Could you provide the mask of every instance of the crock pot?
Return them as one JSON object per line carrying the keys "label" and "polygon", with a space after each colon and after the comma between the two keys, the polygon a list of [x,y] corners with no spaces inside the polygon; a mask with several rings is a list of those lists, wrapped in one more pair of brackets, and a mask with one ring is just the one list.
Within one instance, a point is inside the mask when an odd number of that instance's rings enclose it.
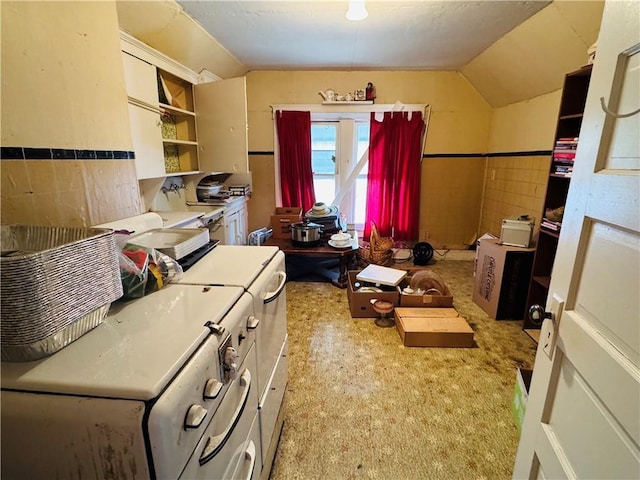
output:
{"label": "crock pot", "polygon": [[319,244],[321,240],[322,226],[313,222],[305,221],[292,224],[291,226],[292,240],[293,245],[300,246],[315,246]]}

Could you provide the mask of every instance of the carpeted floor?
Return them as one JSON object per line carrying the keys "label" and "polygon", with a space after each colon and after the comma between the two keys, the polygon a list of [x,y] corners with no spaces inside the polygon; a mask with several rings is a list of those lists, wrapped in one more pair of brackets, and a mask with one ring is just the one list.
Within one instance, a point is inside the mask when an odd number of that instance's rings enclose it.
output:
{"label": "carpeted floor", "polygon": [[353,319],[350,315],[346,292],[327,283],[291,282],[287,284],[289,333],[289,380],[284,408],[285,423],[271,475],[271,480],[294,479],[370,479],[399,480],[422,479],[510,479],[519,437],[510,410],[517,367],[532,368],[536,345],[522,330],[522,321],[494,321],[471,301],[473,261],[444,260],[430,267],[444,278],[454,295],[454,306],[473,328],[477,347],[469,349],[404,347],[395,328],[376,327],[373,319]]}

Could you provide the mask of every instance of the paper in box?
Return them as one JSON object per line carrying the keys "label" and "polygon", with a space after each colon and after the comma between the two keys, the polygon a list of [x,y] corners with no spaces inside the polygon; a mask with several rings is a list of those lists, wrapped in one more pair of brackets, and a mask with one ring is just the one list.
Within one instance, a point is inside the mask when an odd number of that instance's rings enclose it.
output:
{"label": "paper in box", "polygon": [[464,318],[459,316],[456,310],[452,308],[409,308],[397,307],[394,312],[397,330],[405,346],[416,347],[472,347],[474,343],[473,337],[474,333]]}
{"label": "paper in box", "polygon": [[276,207],[275,213],[271,217],[271,227],[273,231],[273,238],[286,238],[291,239],[291,224],[301,221],[302,215],[302,207]]}

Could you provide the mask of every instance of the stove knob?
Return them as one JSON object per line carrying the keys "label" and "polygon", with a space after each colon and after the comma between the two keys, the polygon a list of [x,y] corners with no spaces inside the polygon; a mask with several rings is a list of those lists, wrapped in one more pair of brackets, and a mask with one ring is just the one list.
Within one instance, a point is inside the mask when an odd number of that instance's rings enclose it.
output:
{"label": "stove knob", "polygon": [[185,419],[184,425],[185,429],[194,429],[199,427],[202,423],[207,414],[207,409],[197,404],[193,404],[188,410]]}
{"label": "stove knob", "polygon": [[215,379],[209,379],[206,383],[203,396],[205,400],[211,400],[216,398],[220,392],[223,387],[223,383]]}

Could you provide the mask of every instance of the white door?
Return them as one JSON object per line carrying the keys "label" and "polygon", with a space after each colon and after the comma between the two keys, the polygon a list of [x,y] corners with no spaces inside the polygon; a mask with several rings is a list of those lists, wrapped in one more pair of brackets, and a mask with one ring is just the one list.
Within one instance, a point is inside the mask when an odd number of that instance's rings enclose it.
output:
{"label": "white door", "polygon": [[194,89],[197,121],[197,136],[200,150],[199,155],[200,169],[206,171],[236,173],[234,172],[248,172],[248,129],[246,87],[246,81],[245,77],[230,79],[195,85]]}
{"label": "white door", "polygon": [[640,1],[606,2],[569,195],[546,308],[556,313],[555,321],[547,319],[543,324],[521,439],[514,469],[514,478],[640,479],[640,175],[640,115],[616,118],[605,114],[600,103],[601,96],[610,110],[624,114],[639,109],[640,61]]}

